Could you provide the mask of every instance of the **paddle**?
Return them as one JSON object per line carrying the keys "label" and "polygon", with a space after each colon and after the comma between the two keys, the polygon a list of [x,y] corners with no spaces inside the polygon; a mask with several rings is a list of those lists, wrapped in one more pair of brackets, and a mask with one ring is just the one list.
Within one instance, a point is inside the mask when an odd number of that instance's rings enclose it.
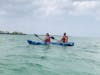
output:
{"label": "paddle", "polygon": [[55,38],[56,37],[51,36],[51,38],[59,42],[61,41]]}
{"label": "paddle", "polygon": [[43,41],[44,40],[37,35],[38,34],[34,34],[36,37]]}
{"label": "paddle", "polygon": [[[60,41],[53,36],[50,37],[50,38],[59,42],[62,42]],[[43,41],[42,37],[41,39],[37,34],[34,34],[36,37]]]}
{"label": "paddle", "polygon": [[52,39],[56,39],[52,36],[51,37]]}

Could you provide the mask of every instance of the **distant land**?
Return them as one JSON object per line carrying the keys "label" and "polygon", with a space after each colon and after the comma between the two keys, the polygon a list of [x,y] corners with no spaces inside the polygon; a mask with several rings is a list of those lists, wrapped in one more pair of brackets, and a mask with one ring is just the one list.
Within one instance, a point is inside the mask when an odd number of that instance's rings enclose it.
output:
{"label": "distant land", "polygon": [[0,34],[5,34],[16,35],[27,35],[25,33],[21,32],[13,31],[15,32],[4,31],[0,31]]}

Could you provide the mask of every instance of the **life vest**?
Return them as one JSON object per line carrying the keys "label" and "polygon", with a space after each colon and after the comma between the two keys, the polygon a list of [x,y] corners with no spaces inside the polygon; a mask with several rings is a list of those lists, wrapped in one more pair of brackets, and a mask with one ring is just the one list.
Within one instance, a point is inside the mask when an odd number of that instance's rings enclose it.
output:
{"label": "life vest", "polygon": [[45,39],[46,44],[47,43],[51,43],[49,42],[51,41],[49,36],[48,35]]}
{"label": "life vest", "polygon": [[61,40],[64,44],[65,43],[69,41],[68,40],[67,36],[63,36]]}

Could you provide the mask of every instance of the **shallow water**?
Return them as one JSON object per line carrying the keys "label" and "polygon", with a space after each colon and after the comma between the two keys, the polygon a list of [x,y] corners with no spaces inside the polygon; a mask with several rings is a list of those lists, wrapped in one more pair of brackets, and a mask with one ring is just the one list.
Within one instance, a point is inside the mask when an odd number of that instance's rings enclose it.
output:
{"label": "shallow water", "polygon": [[[31,40],[42,41],[32,35],[0,35],[0,75],[100,75],[100,38],[96,38],[80,37],[69,37],[69,40],[75,42],[75,46],[70,47],[54,46],[53,45],[49,46],[40,46],[28,45],[26,40],[31,39]],[[58,39],[61,37],[54,36]],[[39,36],[42,37],[43,39],[43,36]],[[56,40],[51,40],[54,41]]]}

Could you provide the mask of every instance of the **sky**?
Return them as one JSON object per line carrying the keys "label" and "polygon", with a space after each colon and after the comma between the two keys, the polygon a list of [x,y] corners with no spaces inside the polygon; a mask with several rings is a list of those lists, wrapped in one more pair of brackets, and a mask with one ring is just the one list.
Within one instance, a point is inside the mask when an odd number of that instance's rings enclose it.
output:
{"label": "sky", "polygon": [[100,36],[100,0],[0,0],[0,30],[8,31],[12,32],[13,31],[17,31],[32,34],[36,33],[39,34],[44,34],[48,32],[48,33],[58,35],[62,35],[65,31],[68,35],[73,36]]}

